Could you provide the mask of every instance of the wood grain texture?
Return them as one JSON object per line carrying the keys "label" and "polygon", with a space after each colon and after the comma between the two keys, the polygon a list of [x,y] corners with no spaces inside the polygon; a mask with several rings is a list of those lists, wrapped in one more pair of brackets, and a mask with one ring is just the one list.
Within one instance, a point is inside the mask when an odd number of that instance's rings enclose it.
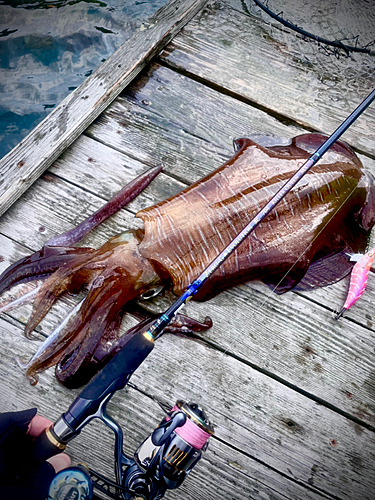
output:
{"label": "wood grain texture", "polygon": [[[304,297],[293,294],[277,297],[264,286],[251,285],[238,291],[223,294],[207,304],[195,304],[190,310],[199,310],[203,316],[207,306],[214,320],[215,327],[206,337],[225,349],[264,370],[268,370],[289,383],[296,386],[365,422],[375,425],[371,385],[373,366],[372,345],[375,329],[355,324],[347,328],[347,322],[335,322],[330,312]],[[166,172],[192,182],[197,176],[191,167],[196,165],[200,174],[204,175],[222,162],[226,152],[223,145],[228,133],[233,136],[239,129],[255,122],[258,132],[266,133],[274,119],[270,123],[258,112],[240,102],[237,108],[233,99],[228,97],[228,104],[210,90],[206,96],[196,90],[199,85],[164,68],[153,68],[151,79],[141,78],[140,95],[129,89],[130,97],[118,99],[89,131],[102,141],[111,141],[114,146],[151,163],[153,151],[162,152]],[[142,167],[140,163],[83,135],[75,146],[65,153],[52,169],[57,176],[45,175],[25,194],[23,199],[3,216],[2,233],[26,245],[31,240],[38,248],[47,239],[72,227],[98,208],[102,202],[98,196],[109,198],[120,185],[133,179],[132,168],[137,175]],[[160,175],[129,208],[133,213],[180,190],[185,185],[164,174]],[[134,225],[130,212],[122,211],[87,238],[82,244],[98,246],[111,236]],[[194,106],[194,93],[206,99],[210,108],[197,121],[188,108],[185,116],[182,102],[189,102]],[[217,157],[201,153],[201,144],[211,144],[211,125],[214,121],[220,148],[216,145]],[[149,131],[156,130],[163,116],[166,133],[153,137]],[[115,134],[120,118],[123,129],[132,131],[131,136]],[[154,90],[154,86],[168,81],[173,91]],[[219,107],[228,120],[220,124],[216,118]],[[173,117],[165,104],[169,97],[176,111]],[[145,105],[143,101],[153,93],[152,104]],[[181,95],[181,106],[177,106],[176,95]],[[295,133],[284,126],[284,135]],[[182,150],[176,147],[176,143],[185,145]],[[368,161],[368,167],[373,168],[374,161]],[[125,121],[127,116],[131,116],[131,124]],[[365,299],[371,302],[373,296],[367,295]],[[339,284],[340,290],[345,290],[345,284]],[[81,188],[75,188],[71,183],[80,184]],[[346,393],[355,394],[351,400]],[[21,220],[23,224],[15,224],[15,220]],[[228,139],[227,150],[232,148]],[[66,185],[63,178],[70,181]]]}
{"label": "wood grain texture", "polygon": [[[288,30],[231,8],[224,2],[217,2],[200,13],[168,47],[161,56],[161,60],[172,67],[204,81],[209,84],[263,107],[270,111],[318,131],[330,134],[357,106],[373,89],[375,68],[373,56],[356,54],[349,59],[323,55],[313,44],[308,44]],[[374,155],[375,142],[373,131],[375,120],[375,109],[373,105],[366,112],[366,117],[359,118],[345,135],[345,139],[359,149],[369,154]]]}
{"label": "wood grain texture", "polygon": [[[254,487],[254,479],[258,481],[262,478],[262,496],[270,487],[275,489],[276,499],[283,495],[296,500],[303,494],[312,499],[322,491],[351,499],[356,493],[362,498],[370,500],[374,478],[372,463],[375,443],[373,433],[316,403],[223,353],[191,340],[165,336],[148,359],[130,380],[141,392],[129,389],[116,395],[110,406],[110,411],[126,430],[126,448],[129,453],[147,436],[146,429],[152,429],[161,413],[155,404],[151,404],[150,397],[172,401],[181,397],[198,401],[203,405],[216,425],[214,447],[207,456],[210,467],[201,469],[196,485],[186,482],[186,490],[178,490],[172,498],[212,498],[209,492],[223,495],[230,492],[230,483],[237,483],[229,498],[237,498],[241,491],[248,496]],[[56,419],[78,391],[69,391],[57,384],[51,370],[43,374],[38,385],[27,390],[26,381],[14,363],[14,356],[28,357],[34,349],[33,343],[22,339],[21,329],[9,319],[1,322],[3,355],[0,365],[0,372],[7,381],[12,381],[12,394],[8,385],[0,387],[0,396],[3,409],[13,410],[36,405],[41,413]],[[111,435],[90,424],[78,439],[73,441],[69,447],[74,459],[88,461],[91,466],[110,473],[108,440]],[[276,470],[283,472],[288,479],[277,477]],[[195,497],[202,479],[201,496]],[[51,398],[58,400],[51,411]],[[212,489],[216,482],[218,491]]]}
{"label": "wood grain texture", "polygon": [[285,138],[304,133],[304,129],[297,126],[288,126],[275,118],[230,96],[222,95],[207,87],[157,64],[152,64],[147,72],[143,73],[87,130],[85,134],[117,150],[151,165],[162,163],[166,172],[184,182],[190,183],[199,179],[226,161],[234,153],[233,140],[242,137],[268,136]]}
{"label": "wood grain texture", "polygon": [[0,161],[0,214],[4,213],[11,205],[58,157],[133,79],[146,65],[205,4],[206,0],[172,0],[145,23],[106,61],[56,108],[18,145]]}
{"label": "wood grain texture", "polygon": [[[267,5],[270,10],[297,26],[319,37],[330,40],[339,41],[345,44],[362,48],[369,44],[368,48],[370,49],[374,40],[375,10],[375,4],[366,0],[331,0],[328,6],[324,0],[316,0],[309,2],[302,0],[287,1],[283,0],[271,0]],[[299,36],[294,31],[285,27],[263,10],[252,0],[226,0],[227,4],[240,11],[262,19],[265,23],[272,24],[280,28],[287,29],[291,36]],[[328,53],[330,48],[324,45],[315,44],[315,48],[322,53]],[[342,49],[335,57],[345,57],[345,53]],[[305,50],[310,50],[308,44],[314,44],[312,40],[305,43]],[[356,52],[352,52],[350,56],[356,56]]]}
{"label": "wood grain texture", "polygon": [[[154,65],[125,93],[86,131],[90,136],[111,145],[118,150],[139,158],[151,165],[162,161],[166,172],[188,183],[198,180],[231,156],[233,139],[243,136],[266,135],[288,137],[304,132],[302,128],[289,127],[270,116],[229,96],[221,96],[203,85],[165,68]],[[343,282],[337,285],[305,294],[306,298],[320,302],[333,311],[339,309],[343,303],[348,284]],[[370,277],[368,285],[368,291],[356,305],[345,315],[366,327],[372,324],[372,286]],[[375,161],[363,155],[358,155],[365,169],[375,175]],[[375,246],[375,239],[372,237],[372,245]],[[173,111],[167,104],[172,103]],[[159,134],[159,126],[164,131]]]}
{"label": "wood grain texture", "polygon": [[[220,481],[220,491],[229,495],[229,481],[237,481],[248,495],[251,491],[248,476],[248,456],[253,457],[268,467],[286,474],[289,479],[343,498],[351,498],[359,489],[363,498],[370,498],[371,462],[375,449],[372,431],[323,406],[329,403],[362,420],[372,422],[371,373],[373,369],[371,337],[367,339],[369,332],[355,324],[349,331],[341,325],[332,331],[332,318],[319,307],[294,293],[279,297],[268,293],[264,285],[250,284],[224,293],[207,303],[189,303],[185,312],[201,320],[209,313],[214,321],[213,329],[201,336],[199,344],[191,340],[166,337],[160,341],[160,353],[137,372],[134,383],[149,394],[170,399],[182,397],[204,401],[218,424],[217,435],[221,442],[236,454],[235,461],[215,456],[211,463],[233,463],[223,474],[227,479]],[[61,221],[65,221],[64,229],[68,229],[101,204],[117,187],[117,182],[131,180],[133,167],[137,174],[144,165],[83,135],[75,144],[3,217],[1,243],[3,259],[1,269],[27,251],[13,241],[32,242],[36,248],[59,231]],[[86,238],[84,243],[97,247],[116,232],[132,226],[132,214],[141,207],[181,188],[182,183],[161,173],[144,193],[135,200],[129,210],[123,210]],[[48,334],[77,300],[68,296],[60,305],[56,306],[38,328],[39,333]],[[9,352],[12,340],[22,338],[21,327],[30,313],[30,305],[5,316],[5,322],[18,326],[9,339]],[[52,398],[56,398],[56,386],[60,389],[50,371],[43,375],[37,389],[46,399],[35,404],[48,411],[49,398],[44,389],[48,387]],[[34,388],[28,389],[13,363],[4,376],[5,393],[21,384],[23,392],[33,394]],[[23,341],[19,354],[36,352],[33,343]],[[312,393],[324,405],[319,404],[284,384]],[[155,309],[163,311],[172,298],[152,302]],[[301,493],[294,484],[288,498],[298,498]],[[87,454],[87,443],[82,442],[79,453]],[[148,369],[158,373],[156,379],[151,381]],[[2,348],[5,349],[4,323],[2,323]],[[331,438],[341,444],[339,448],[331,445]],[[95,467],[105,470],[101,462],[94,462]],[[207,483],[207,491],[212,487],[211,478]],[[64,400],[68,406],[69,390]],[[103,169],[112,172],[103,176]],[[121,410],[115,405],[116,416]]]}
{"label": "wood grain texture", "polygon": [[[216,435],[205,457],[180,489],[167,493],[166,498],[197,500],[253,498],[258,499],[373,499],[375,444],[375,380],[373,307],[375,286],[370,280],[368,290],[357,307],[340,322],[333,321],[332,311],[345,295],[345,282],[309,293],[275,296],[261,283],[249,283],[225,292],[206,303],[189,302],[185,312],[201,321],[207,314],[213,318],[214,327],[194,340],[167,335],[161,338],[151,356],[132,377],[133,386],[114,396],[109,412],[124,426],[126,452],[131,454],[163,416],[152,398],[167,400],[172,404],[179,398],[199,401],[216,424]],[[272,110],[267,112],[250,105],[249,100],[227,95],[225,89],[215,90],[167,67],[152,64],[87,130],[0,219],[0,272],[17,259],[41,247],[46,240],[74,226],[94,211],[120,187],[150,166],[163,162],[165,169],[138,198],[86,237],[82,244],[98,247],[115,234],[139,224],[133,217],[137,210],[161,200],[214,169],[232,155],[234,138],[256,134],[291,137],[306,130],[296,122],[284,120]],[[36,350],[36,345],[22,337],[22,329],[32,309],[29,304],[0,318],[0,342],[2,353],[0,360],[0,408],[14,410],[37,406],[40,412],[54,420],[66,409],[78,391],[68,391],[57,383],[51,369],[41,375],[39,385],[31,388],[14,362],[14,356],[30,357]],[[97,422],[93,422],[69,446],[74,462],[83,460],[109,475],[112,470],[113,437]],[[66,295],[37,328],[37,338],[44,338],[79,298]],[[214,25],[222,26],[221,10],[213,7],[207,11],[207,34],[211,29],[214,44],[220,34],[212,31]],[[148,304],[154,311],[163,311],[174,297],[166,293]],[[227,59],[250,33],[238,30],[234,43],[227,45]],[[297,65],[301,74],[301,93],[309,94],[304,67]],[[375,160],[360,154],[366,168],[375,174]],[[202,27],[193,43],[198,57],[205,45],[200,42]],[[267,37],[270,54],[281,49],[272,37]],[[317,101],[313,97],[309,113],[314,116]],[[180,37],[194,36],[188,27]],[[135,322],[127,318],[122,332]],[[372,124],[372,116],[364,116],[366,126]],[[357,145],[354,135],[350,144]]]}

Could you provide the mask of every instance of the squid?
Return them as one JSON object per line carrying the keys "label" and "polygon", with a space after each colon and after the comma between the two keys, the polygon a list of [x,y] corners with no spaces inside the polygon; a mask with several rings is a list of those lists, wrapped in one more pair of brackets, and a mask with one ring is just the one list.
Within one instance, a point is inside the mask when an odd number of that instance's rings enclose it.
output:
{"label": "squid", "polygon": [[[57,378],[68,387],[76,387],[83,384],[117,352],[139,328],[144,328],[151,319],[139,311],[138,299],[168,287],[178,296],[200,274],[325,140],[325,136],[318,134],[304,134],[293,138],[288,144],[266,146],[247,138],[235,140],[235,155],[207,176],[170,198],[140,211],[136,215],[143,223],[143,229],[130,230],[113,237],[99,249],[73,247],[89,231],[140,193],[162,168],[155,167],[124,188],[105,206],[74,229],[50,240],[37,252],[11,265],[0,277],[0,293],[22,282],[44,278],[33,304],[33,310],[24,330],[28,338],[62,293],[78,294],[83,288],[88,290],[85,298],[53,333],[30,361],[22,365],[29,380],[35,384],[38,373],[54,365]],[[253,280],[261,280],[279,294],[292,290],[307,290],[336,282],[346,276],[352,269],[351,255],[365,252],[371,229],[375,223],[375,184],[373,176],[364,170],[358,157],[345,143],[338,141],[315,167],[308,173],[213,275],[194,298],[206,301],[227,288]],[[170,328],[174,332],[194,332],[209,328],[213,322],[208,318],[202,323],[180,314]],[[142,321],[125,335],[119,335],[123,314],[137,315]]]}

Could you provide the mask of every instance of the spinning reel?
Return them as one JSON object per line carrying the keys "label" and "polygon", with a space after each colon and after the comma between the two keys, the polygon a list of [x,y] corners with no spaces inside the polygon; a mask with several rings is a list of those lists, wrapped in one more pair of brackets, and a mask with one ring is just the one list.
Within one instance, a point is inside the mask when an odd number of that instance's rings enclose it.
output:
{"label": "spinning reel", "polygon": [[[112,483],[92,471],[93,482],[98,489],[117,500],[159,500],[168,489],[178,488],[200,458],[213,431],[203,411],[197,405],[180,402],[170,410],[167,416],[139,448],[132,460],[123,454],[123,433],[118,424],[105,413],[106,405],[115,392],[124,388],[134,372],[152,351],[155,342],[176,314],[202,287],[219,267],[314,165],[375,99],[374,89],[352,113],[279,190],[248,224],[194,281],[188,287],[185,291],[165,312],[149,325],[145,331],[140,330],[132,335],[128,342],[101,371],[88,384],[61,417],[34,441],[34,459],[36,463],[62,452],[69,441],[79,434],[82,428],[94,418],[99,418],[116,433],[115,454],[116,483]],[[79,477],[70,491],[67,481],[70,472],[63,471],[56,476],[56,485],[51,487],[49,500],[88,500],[92,492],[92,484],[88,475],[82,470],[78,469]],[[59,480],[61,493],[57,494]]]}
{"label": "spinning reel", "polygon": [[114,500],[160,500],[168,489],[174,489],[179,487],[202,456],[208,445],[208,441],[213,432],[213,427],[209,422],[204,412],[197,404],[177,401],[176,405],[168,411],[165,417],[145,441],[137,448],[133,459],[123,454],[123,433],[121,428],[105,411],[105,405],[103,405],[97,417],[115,432],[115,464],[116,482],[111,481],[95,471],[79,467],[73,467],[60,472],[55,478],[50,487],[48,500],[88,500],[92,498],[98,498],[93,491],[97,490]]}
{"label": "spinning reel", "polygon": [[128,457],[123,452],[123,433],[121,428],[106,412],[107,404],[115,392],[124,388],[134,372],[153,350],[154,342],[146,332],[139,331],[132,336],[127,343],[112,359],[87,385],[55,423],[48,428],[34,441],[33,458],[35,464],[63,451],[68,443],[77,436],[92,419],[99,418],[115,433],[115,470],[116,482],[109,481],[98,473],[80,468],[65,469],[56,476],[50,487],[48,500],[88,500],[93,498],[93,484],[99,491],[116,500],[160,500],[167,490],[179,487],[191,470],[201,457],[213,430],[203,410],[197,404],[178,401],[159,425],[137,450],[133,459]]}

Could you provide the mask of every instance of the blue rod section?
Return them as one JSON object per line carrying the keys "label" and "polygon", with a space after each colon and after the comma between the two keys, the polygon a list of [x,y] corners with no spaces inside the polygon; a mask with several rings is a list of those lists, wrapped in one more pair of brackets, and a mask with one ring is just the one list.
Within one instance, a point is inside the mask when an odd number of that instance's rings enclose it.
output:
{"label": "blue rod section", "polygon": [[244,240],[268,215],[275,207],[290,191],[352,124],[375,99],[375,88],[348,117],[300,168],[280,189],[271,199],[246,226],[218,256],[213,261],[203,272],[197,279],[192,282],[186,290],[165,313],[162,314],[149,328],[144,334],[155,340],[187,301],[191,299],[217,269],[234,251]]}

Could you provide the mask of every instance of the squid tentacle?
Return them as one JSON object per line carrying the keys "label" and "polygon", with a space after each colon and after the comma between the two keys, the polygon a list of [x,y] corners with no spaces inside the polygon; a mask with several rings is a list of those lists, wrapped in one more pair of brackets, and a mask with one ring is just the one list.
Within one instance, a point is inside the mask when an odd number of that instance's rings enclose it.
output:
{"label": "squid tentacle", "polygon": [[66,266],[53,274],[43,285],[35,301],[33,311],[25,330],[28,335],[47,312],[50,307],[60,294],[67,289],[72,281],[80,281],[81,286],[90,283],[89,291],[77,313],[69,322],[64,333],[57,337],[51,349],[48,344],[43,352],[28,366],[26,374],[29,379],[35,378],[36,373],[49,367],[58,362],[71,347],[78,350],[75,363],[78,367],[86,356],[91,358],[106,329],[115,323],[119,328],[123,310],[126,303],[136,298],[139,294],[160,283],[159,278],[148,261],[142,258],[137,251],[139,241],[136,236],[136,232],[130,231],[111,239],[93,255],[83,256],[79,264]]}
{"label": "squid tentacle", "polygon": [[[73,346],[70,350],[65,352],[64,355],[56,365],[55,372],[57,379],[68,388],[76,388],[87,383],[95,373],[99,370],[124,347],[137,332],[147,329],[152,322],[159,315],[146,312],[133,303],[130,309],[129,304],[125,308],[127,312],[141,320],[138,324],[133,327],[121,336],[119,336],[122,314],[118,314],[114,319],[112,323],[98,342],[93,342],[97,347],[93,350],[87,349],[88,345],[93,343],[86,337],[82,343],[76,347]],[[190,333],[203,331],[212,327],[212,318],[206,317],[203,323],[199,321],[182,314],[177,314],[171,323],[166,328],[165,333],[173,333],[179,335],[186,335]]]}
{"label": "squid tentacle", "polygon": [[47,241],[41,249],[29,256],[20,259],[5,270],[0,276],[0,294],[16,285],[24,282],[36,280],[42,277],[49,276],[61,267],[73,261],[83,253],[94,252],[95,250],[91,248],[72,248],[72,246],[78,242],[93,229],[109,217],[128,204],[145,189],[148,185],[162,170],[162,166],[160,165],[148,170],[129,183],[117,193],[102,207],[96,212],[76,227],[66,232]]}
{"label": "squid tentacle", "polygon": [[67,328],[72,317],[74,317],[82,305],[84,299],[82,299],[68,314],[64,319],[45,340],[39,347],[37,351],[28,362],[24,362],[21,358],[16,358],[16,360],[21,369],[25,372],[26,378],[30,381],[31,385],[35,385],[38,381],[37,374],[54,365],[60,358],[64,348],[71,338],[72,330]]}
{"label": "squid tentacle", "polygon": [[[54,303],[60,296],[64,292],[67,290],[70,284],[78,272],[93,256],[93,252],[88,252],[76,256],[74,260],[70,262],[53,273],[42,285],[35,299],[31,315],[25,327],[25,336],[29,339],[31,333],[42,320],[48,312]],[[78,285],[75,286],[75,291],[78,292]],[[80,284],[83,288],[84,283]]]}
{"label": "squid tentacle", "polygon": [[5,270],[0,277],[0,294],[8,290],[14,286],[21,283],[32,281],[49,276],[59,268],[74,260],[78,256],[83,253],[94,252],[94,249],[90,248],[51,247],[45,246],[30,256],[22,258]]}
{"label": "squid tentacle", "polygon": [[[142,295],[149,293],[151,288],[162,289],[160,278],[148,260],[142,257],[138,250],[140,239],[144,236],[138,231],[129,231],[111,239],[99,249],[71,247],[92,229],[132,200],[138,193],[144,189],[161,170],[159,165],[139,177],[114,196],[110,202],[74,229],[49,240],[42,249],[29,256],[19,260],[0,276],[0,293],[19,283],[45,278],[46,280],[40,287],[34,302],[33,310],[25,329],[26,336],[30,338],[31,331],[38,325],[61,294],[66,291],[78,293],[85,285],[89,285],[88,295],[71,312],[38,349],[29,362],[17,361],[32,384],[37,383],[37,374],[56,364],[56,375],[65,385],[76,386],[82,384],[82,377],[90,373],[88,380],[97,369],[99,364],[104,363],[118,351],[139,328],[151,321],[148,317],[126,334],[119,338],[120,327],[127,303]],[[187,333],[193,331],[200,331],[211,327],[212,321],[208,318],[202,323],[179,314],[169,331]]]}
{"label": "squid tentacle", "polygon": [[70,246],[77,243],[93,229],[99,225],[108,218],[130,203],[136,196],[138,196],[163,169],[161,164],[150,169],[133,180],[111,198],[106,204],[80,224],[74,228],[60,235],[49,240],[46,244],[50,246]]}

